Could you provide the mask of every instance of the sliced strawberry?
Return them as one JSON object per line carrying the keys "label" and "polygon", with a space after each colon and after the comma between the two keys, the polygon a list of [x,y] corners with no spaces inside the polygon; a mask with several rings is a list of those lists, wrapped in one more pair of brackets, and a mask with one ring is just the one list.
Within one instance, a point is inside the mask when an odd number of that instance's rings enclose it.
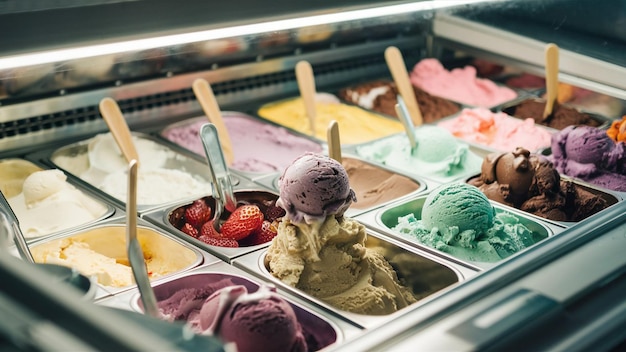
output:
{"label": "sliced strawberry", "polygon": [[210,245],[214,246],[225,247],[239,247],[239,245],[237,241],[233,239],[223,238],[208,237],[208,236],[201,235],[198,239],[203,242]]}
{"label": "sliced strawberry", "polygon": [[181,229],[181,231],[190,236],[196,238],[199,236],[199,231],[194,227],[188,223],[185,223]]}
{"label": "sliced strawberry", "polygon": [[201,236],[203,236],[215,238],[221,238],[223,237],[220,233],[216,231],[213,225],[214,225],[214,221],[212,220],[208,220],[202,227],[200,233]]}
{"label": "sliced strawberry", "polygon": [[204,223],[205,223],[210,219],[212,214],[211,210],[202,198],[193,202],[185,211],[185,218],[186,222],[197,229],[200,229]]}
{"label": "sliced strawberry", "polygon": [[271,241],[277,234],[277,230],[274,224],[270,222],[265,220],[260,228],[252,233],[252,234],[245,239],[245,243],[249,246],[262,244]]}
{"label": "sliced strawberry", "polygon": [[260,228],[264,218],[258,206],[254,205],[242,205],[234,211],[224,223],[221,228],[222,237],[229,238],[236,240],[240,240],[248,236],[256,230]]}

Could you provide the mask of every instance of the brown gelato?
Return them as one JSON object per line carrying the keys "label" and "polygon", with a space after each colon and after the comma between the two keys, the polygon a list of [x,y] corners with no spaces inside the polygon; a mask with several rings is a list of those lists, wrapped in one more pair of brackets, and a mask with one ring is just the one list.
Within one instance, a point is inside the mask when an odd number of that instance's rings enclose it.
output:
{"label": "brown gelato", "polygon": [[528,150],[518,147],[515,151],[506,153],[493,153],[488,155],[483,162],[480,176],[470,179],[468,183],[477,187],[490,199],[519,209],[550,220],[559,221],[579,221],[609,206],[605,199],[584,189],[580,186],[570,181],[562,180],[558,172],[548,159],[538,154],[531,154]]}
{"label": "brown gelato", "polygon": [[[395,106],[397,99],[398,91],[394,82],[380,80],[342,89],[337,96],[346,101],[377,112],[396,117]],[[453,114],[460,110],[459,106],[455,103],[439,97],[433,96],[419,89],[414,87],[414,91],[425,123],[429,123]]]}
{"label": "brown gelato", "polygon": [[601,122],[586,114],[569,107],[555,103],[552,114],[548,116],[549,117],[543,121],[543,110],[544,112],[546,102],[539,100],[526,100],[510,109],[506,109],[505,112],[522,119],[530,118],[534,119],[536,123],[560,130],[571,125],[586,125],[594,127],[601,125]]}
{"label": "brown gelato", "polygon": [[349,177],[349,182],[356,194],[357,201],[351,204],[351,208],[358,209],[367,209],[398,198],[406,195],[419,189],[420,184],[407,177],[402,176],[357,159],[344,157],[342,163]]}

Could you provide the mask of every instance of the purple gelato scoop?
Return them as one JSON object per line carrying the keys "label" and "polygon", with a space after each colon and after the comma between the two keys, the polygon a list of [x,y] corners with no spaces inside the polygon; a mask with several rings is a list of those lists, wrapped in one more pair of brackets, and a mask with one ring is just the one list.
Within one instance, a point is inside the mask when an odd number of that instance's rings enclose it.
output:
{"label": "purple gelato scoop", "polygon": [[605,130],[588,126],[568,126],[552,137],[552,160],[559,173],[578,178],[593,184],[617,191],[626,191],[626,144],[622,142],[615,143],[607,134]]}
{"label": "purple gelato scoop", "polygon": [[350,187],[347,172],[341,164],[332,158],[322,155],[310,153],[305,153],[294,161],[284,172],[279,181],[280,196],[276,204],[286,210],[286,218],[295,223],[310,223],[325,219],[329,214],[340,218],[356,198],[354,191]]}
{"label": "purple gelato scoop", "polygon": [[245,286],[238,285],[225,288],[215,293],[207,299],[199,314],[200,326],[206,333],[218,336],[225,342],[234,342],[239,352],[253,351],[257,352],[270,351],[290,351],[294,352],[307,351],[307,344],[300,325],[290,304],[284,300],[275,293],[275,288],[262,285],[257,292],[249,294]]}

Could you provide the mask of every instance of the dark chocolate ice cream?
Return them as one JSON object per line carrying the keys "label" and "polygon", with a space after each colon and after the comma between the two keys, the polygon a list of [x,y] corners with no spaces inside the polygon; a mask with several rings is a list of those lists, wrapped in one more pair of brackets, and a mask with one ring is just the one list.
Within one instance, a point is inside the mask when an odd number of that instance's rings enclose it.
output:
{"label": "dark chocolate ice cream", "polygon": [[560,130],[571,125],[586,125],[596,127],[601,125],[601,122],[591,117],[590,115],[580,112],[575,109],[556,103],[555,103],[552,114],[547,117],[547,119],[543,120],[543,113],[546,102],[537,100],[526,100],[514,107],[510,113],[514,116],[523,119],[530,118],[534,119],[537,123]]}
{"label": "dark chocolate ice cream", "polygon": [[489,199],[508,205],[541,217],[556,221],[579,221],[605,208],[609,205],[605,199],[584,189],[571,181],[562,180],[558,172],[550,161],[541,155],[537,154],[531,154],[528,150],[518,147],[515,151],[506,153],[492,153],[484,159],[480,176],[469,180],[468,183],[478,187]]}
{"label": "dark chocolate ice cream", "polygon": [[[342,89],[337,96],[346,101],[377,112],[396,117],[395,106],[397,99],[398,91],[394,83],[390,81],[380,80]],[[414,90],[424,122],[429,123],[453,114],[460,110],[459,106],[455,103],[439,97],[433,96],[419,89],[414,87]]]}

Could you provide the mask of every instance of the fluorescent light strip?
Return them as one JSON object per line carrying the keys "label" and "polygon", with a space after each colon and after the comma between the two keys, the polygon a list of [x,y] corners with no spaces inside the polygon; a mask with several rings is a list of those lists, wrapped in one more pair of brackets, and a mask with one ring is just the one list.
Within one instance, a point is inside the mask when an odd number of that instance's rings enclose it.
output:
{"label": "fluorescent light strip", "polygon": [[[221,28],[195,32],[119,42],[66,49],[48,51],[0,58],[0,70],[11,69],[52,63],[127,52],[131,52],[211,40],[293,29],[303,27],[327,24],[410,13],[411,12],[431,10],[486,1],[482,0],[432,0],[411,3],[328,14],[316,15],[308,17],[280,20]],[[499,0],[486,0],[490,1],[501,1]]]}

